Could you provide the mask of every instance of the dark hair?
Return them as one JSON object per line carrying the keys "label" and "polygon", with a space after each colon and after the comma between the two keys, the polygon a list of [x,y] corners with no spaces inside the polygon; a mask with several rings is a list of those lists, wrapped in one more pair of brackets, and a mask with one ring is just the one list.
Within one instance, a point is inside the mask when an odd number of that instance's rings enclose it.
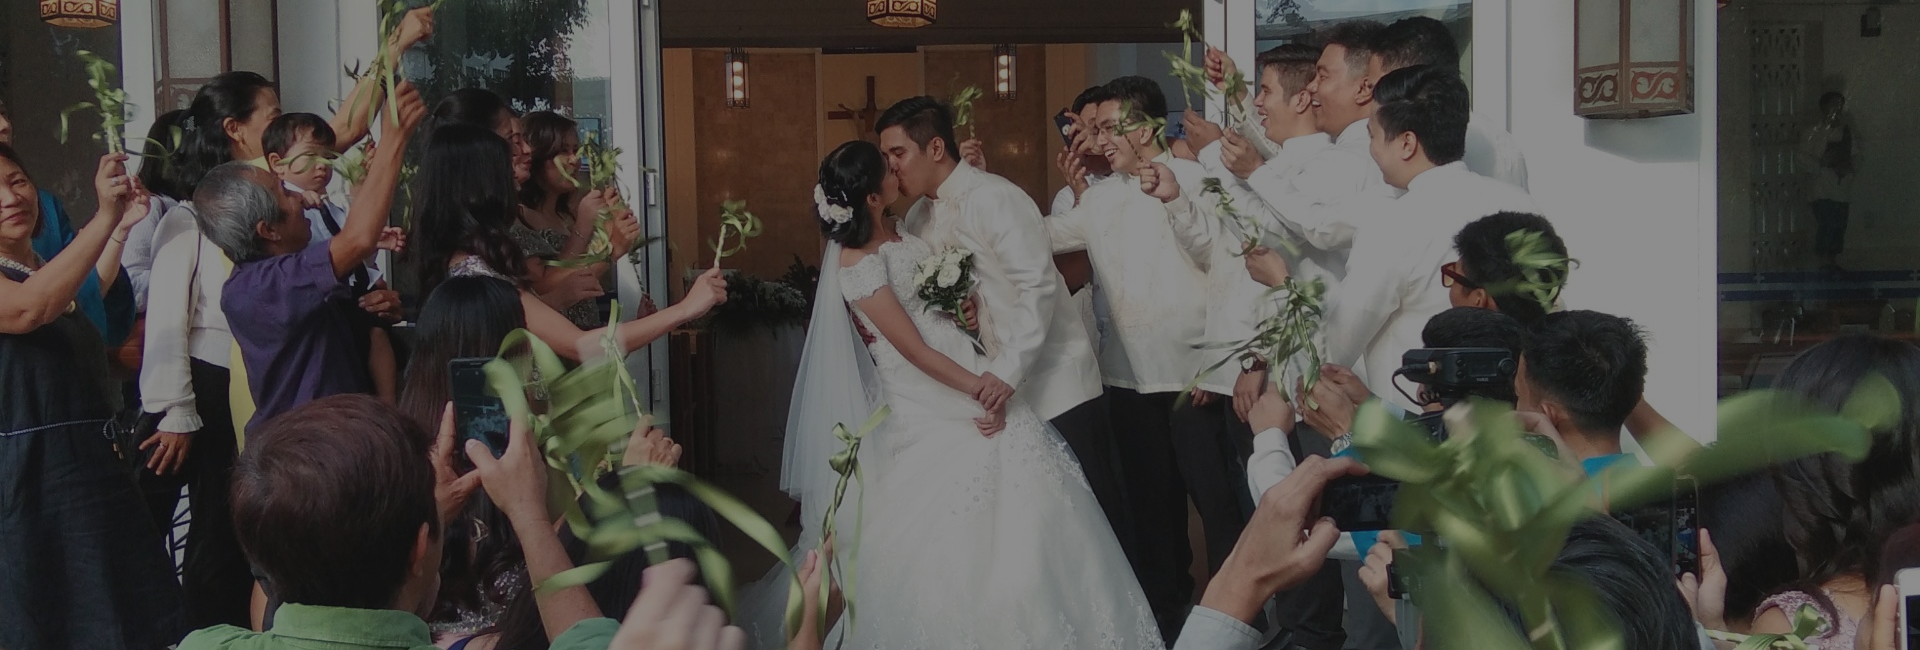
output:
{"label": "dark hair", "polygon": [[1546,315],[1531,328],[1524,351],[1526,374],[1531,386],[1545,392],[1563,405],[1576,425],[1587,431],[1616,435],[1643,397],[1647,369],[1647,350],[1641,330],[1629,319],[1591,311],[1569,311]]}
{"label": "dark hair", "polygon": [[1431,17],[1416,16],[1398,20],[1379,31],[1370,41],[1367,47],[1371,55],[1381,57],[1384,70],[1390,71],[1417,65],[1427,65],[1458,69],[1461,56],[1456,40],[1444,23]]}
{"label": "dark hair", "polygon": [[1500,212],[1472,222],[1455,235],[1454,244],[1460,258],[1460,270],[1473,284],[1486,289],[1500,310],[1527,326],[1535,323],[1547,313],[1548,308],[1530,295],[1522,295],[1508,288],[1524,282],[1564,286],[1567,276],[1550,269],[1523,269],[1516,262],[1507,238],[1513,233],[1529,231],[1540,233],[1550,252],[1564,258],[1568,255],[1564,242],[1547,219],[1539,215],[1513,212]]}
{"label": "dark hair", "polygon": [[949,158],[956,161],[960,159],[957,137],[955,133],[951,108],[938,99],[928,96],[920,96],[906,99],[896,103],[884,112],[876,122],[875,133],[880,134],[896,126],[902,127],[910,139],[923,149],[929,146],[937,138],[943,141],[945,151]]}
{"label": "dark hair", "polygon": [[1399,69],[1384,76],[1374,88],[1374,98],[1378,105],[1376,120],[1387,137],[1392,138],[1407,132],[1414,133],[1430,162],[1438,166],[1463,160],[1470,107],[1469,91],[1458,73],[1451,69],[1424,65]]}
{"label": "dark hair", "polygon": [[1371,53],[1369,49],[1372,39],[1386,27],[1378,21],[1361,19],[1340,22],[1315,35],[1322,49],[1338,45],[1344,49],[1350,77],[1364,75]]}
{"label": "dark hair", "polygon": [[258,98],[261,91],[275,89],[275,85],[257,73],[238,71],[220,74],[201,87],[188,109],[184,122],[183,142],[174,157],[171,180],[182,196],[190,196],[208,172],[219,165],[233,160],[232,149],[235,143],[226,133],[223,124],[226,119],[248,121],[258,109]]}
{"label": "dark hair", "polygon": [[1317,62],[1321,54],[1321,48],[1302,44],[1285,44],[1260,53],[1256,59],[1256,69],[1263,73],[1267,68],[1273,68],[1278,72],[1282,86],[1285,90],[1295,94],[1304,91],[1317,74]]}
{"label": "dark hair", "polygon": [[[1517,320],[1499,312],[1473,308],[1453,308],[1436,315],[1427,322],[1422,332],[1422,344],[1430,348],[1496,348],[1509,350],[1517,360],[1523,352],[1526,330]],[[1518,402],[1513,386],[1511,381],[1503,386],[1473,389],[1470,395],[1511,404]]]}
{"label": "dark hair", "polygon": [[252,434],[233,471],[231,499],[235,533],[251,564],[263,573],[273,593],[284,602],[306,605],[363,609],[388,609],[406,580],[419,531],[424,525],[433,536],[440,534],[428,435],[408,418],[369,395],[343,395],[316,400],[274,418]]}
{"label": "dark hair", "polygon": [[[524,135],[532,151],[531,167],[533,174],[520,188],[519,197],[521,204],[530,207],[536,207],[548,197],[539,182],[541,171],[553,164],[553,160],[559,156],[561,147],[567,134],[577,134],[578,124],[573,120],[550,111],[542,111],[527,114],[523,119]],[[556,206],[562,214],[569,213],[572,207],[564,194]]]}
{"label": "dark hair", "polygon": [[1845,102],[1847,98],[1842,93],[1835,91],[1830,91],[1823,94],[1820,99],[1819,104],[1820,108],[1824,110],[1833,105]]}
{"label": "dark hair", "polygon": [[1798,578],[1794,553],[1782,531],[1784,506],[1769,472],[1761,471],[1700,488],[1700,526],[1709,531],[1728,579],[1724,611],[1731,620],[1749,621],[1763,600]]}
{"label": "dark hair", "polygon": [[[1697,650],[1699,634],[1689,609],[1672,576],[1670,559],[1632,530],[1609,517],[1595,515],[1572,526],[1563,547],[1548,571],[1585,585],[1618,626],[1623,642],[1621,647],[1636,650]],[[1526,626],[1513,603],[1501,603],[1512,621],[1524,635]]]}
{"label": "dark hair", "polygon": [[[447,279],[434,289],[423,304],[399,402],[399,409],[425,430],[437,430],[444,409],[452,397],[447,364],[456,358],[495,357],[508,333],[525,326],[525,318],[517,289],[507,282],[487,277],[460,277]],[[494,584],[487,578],[512,569],[520,559],[510,523],[483,494],[476,494],[468,503],[461,518],[447,525],[441,570],[442,582],[433,620],[451,620],[456,610],[484,611],[483,599],[505,602],[505,594],[486,594]]]}
{"label": "dark hair", "polygon": [[445,277],[453,255],[463,252],[475,256],[498,273],[517,278],[524,272],[524,255],[510,233],[519,211],[513,174],[512,155],[505,140],[486,127],[468,124],[453,124],[435,129],[420,166],[413,227],[409,237],[410,254],[414,257],[421,292],[430,294]]}
{"label": "dark hair", "polygon": [[[4,159],[21,168],[23,174],[32,182],[32,175],[27,169],[17,151],[10,144],[0,143],[0,159]],[[34,206],[36,216],[33,227],[30,233],[30,237],[38,237],[44,229],[46,221],[46,215],[40,214],[39,200],[37,195],[29,199]]]}
{"label": "dark hair", "polygon": [[1784,505],[1786,538],[1796,551],[1803,586],[1811,593],[1828,580],[1847,574],[1870,579],[1879,573],[1878,553],[1895,529],[1920,520],[1920,399],[1920,349],[1908,343],[1871,335],[1851,335],[1833,339],[1804,351],[1781,372],[1776,388],[1805,396],[1825,408],[1838,413],[1864,379],[1875,374],[1888,380],[1902,399],[1900,421],[1888,430],[1876,431],[1867,458],[1855,464],[1834,453],[1795,460],[1774,468],[1773,475]]}
{"label": "dark hair", "polygon": [[1166,117],[1168,113],[1167,100],[1163,90],[1157,82],[1145,77],[1133,75],[1116,78],[1107,84],[1107,88],[1117,99],[1130,104],[1133,115],[1154,118]]}
{"label": "dark hair", "polygon": [[334,130],[326,120],[315,114],[298,112],[284,114],[272,121],[263,133],[262,140],[262,149],[264,154],[276,154],[284,157],[304,134],[323,146],[330,148],[336,145],[337,137]]}
{"label": "dark hair", "polygon": [[1100,104],[1118,99],[1105,85],[1097,85],[1084,90],[1074,101],[1072,105],[1072,112],[1077,114],[1083,112],[1087,106]]}
{"label": "dark hair", "polygon": [[[183,130],[180,143],[173,142],[173,129],[179,128],[186,114],[186,110],[173,110],[158,115],[148,132],[146,141],[141,150],[141,160],[138,178],[142,185],[152,193],[178,200],[186,200],[191,195],[181,192],[168,176],[167,172],[173,163],[169,156],[172,147],[184,145],[185,135]],[[156,214],[148,217],[155,218]]]}
{"label": "dark hair", "polygon": [[433,114],[436,126],[444,126],[454,124],[464,124],[482,127],[490,131],[497,132],[504,116],[513,116],[513,111],[499,95],[489,90],[478,88],[463,88],[452,92],[436,104]]}
{"label": "dark hair", "polygon": [[881,192],[887,170],[885,158],[876,145],[865,141],[856,140],[841,145],[822,161],[819,171],[818,182],[830,205],[848,208],[852,211],[852,218],[845,223],[835,223],[817,214],[824,238],[850,249],[858,249],[867,245],[873,235],[873,226],[867,206],[867,198]]}

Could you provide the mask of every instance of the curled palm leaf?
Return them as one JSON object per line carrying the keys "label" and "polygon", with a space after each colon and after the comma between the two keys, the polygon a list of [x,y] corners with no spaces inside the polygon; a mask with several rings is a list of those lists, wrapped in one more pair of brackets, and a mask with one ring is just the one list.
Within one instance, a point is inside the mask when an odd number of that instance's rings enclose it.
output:
{"label": "curled palm leaf", "polygon": [[977,130],[974,123],[974,103],[985,94],[978,86],[969,86],[957,92],[950,102],[952,109],[954,127],[968,127],[970,138],[975,137]]}
{"label": "curled palm leaf", "polygon": [[101,118],[101,128],[94,138],[107,146],[110,153],[123,153],[125,149],[123,130],[126,123],[126,115],[130,107],[125,90],[113,84],[118,70],[114,64],[86,50],[80,50],[75,55],[82,61],[95,99],[91,102],[82,102],[66,108],[61,111],[58,139],[63,144],[67,141],[71,114],[86,110],[93,110]]}
{"label": "curled palm leaf", "polygon": [[[865,486],[859,458],[862,443],[891,413],[890,407],[882,405],[858,431],[850,431],[844,423],[836,426],[832,434],[844,444],[843,450],[829,459],[830,467],[839,475],[833,498],[826,511],[820,531],[819,546],[824,549],[828,541],[835,538],[837,514],[852,483],[857,482]],[[847,612],[850,626],[856,618],[855,600],[852,595],[854,568],[833,563],[828,568],[830,579],[822,582],[817,602],[828,602],[831,586],[835,584],[846,585]],[[786,630],[790,642],[802,627],[803,597],[800,585],[796,584],[791,587],[786,615]],[[828,627],[823,607],[816,629],[824,632]],[[852,556],[857,557],[857,546],[860,533],[857,529],[853,537],[856,546]],[[863,513],[856,518],[856,526],[865,519]],[[822,562],[833,562],[833,558],[823,557]]]}
{"label": "curled palm leaf", "polygon": [[[745,201],[736,201],[723,202],[719,235],[713,246],[715,253],[714,267],[717,269],[722,259],[734,256],[745,250],[747,239],[759,236],[764,230],[762,222],[746,209]],[[728,241],[730,237],[737,239],[730,248]]]}

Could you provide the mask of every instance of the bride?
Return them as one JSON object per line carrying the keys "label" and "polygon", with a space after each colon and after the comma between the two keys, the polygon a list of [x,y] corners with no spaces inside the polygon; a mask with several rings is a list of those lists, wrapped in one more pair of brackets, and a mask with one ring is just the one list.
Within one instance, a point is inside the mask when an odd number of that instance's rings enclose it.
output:
{"label": "bride", "polygon": [[[816,195],[823,232],[830,242],[790,417],[783,488],[802,500],[807,527],[817,527],[838,477],[825,461],[843,445],[831,434],[835,423],[857,428],[880,403],[891,407],[891,416],[862,443],[866,496],[848,495],[840,515],[837,538],[858,540],[837,553],[842,564],[854,558],[847,590],[854,608],[839,630],[853,648],[1158,648],[1162,645],[1145,597],[1064,440],[1002,382],[982,372],[986,362],[963,329],[916,297],[914,280],[917,264],[934,253],[925,242],[901,232],[885,208],[899,198],[898,184],[876,145],[856,140],[840,147],[823,161]],[[864,349],[849,319],[849,307],[872,338]]]}

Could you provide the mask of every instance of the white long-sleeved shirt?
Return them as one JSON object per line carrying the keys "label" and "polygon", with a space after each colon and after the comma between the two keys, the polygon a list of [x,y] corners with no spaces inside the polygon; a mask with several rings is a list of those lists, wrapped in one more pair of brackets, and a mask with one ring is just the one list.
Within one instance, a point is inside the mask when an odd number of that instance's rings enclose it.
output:
{"label": "white long-sleeved shirt", "polygon": [[1538,212],[1536,205],[1527,193],[1514,186],[1470,172],[1462,162],[1456,162],[1423,172],[1410,182],[1407,193],[1370,220],[1356,239],[1347,275],[1338,293],[1331,296],[1327,324],[1329,362],[1357,368],[1376,395],[1411,413],[1420,409],[1394,388],[1391,378],[1406,351],[1422,347],[1421,333],[1429,319],[1451,307],[1449,291],[1441,285],[1440,266],[1458,259],[1452,238],[1472,221],[1503,211]]}
{"label": "white long-sleeved shirt", "polygon": [[129,233],[122,256],[122,265],[131,283],[135,299],[136,313],[146,312],[151,273],[157,247],[155,242],[159,224],[164,216],[180,203],[175,199],[155,194],[149,200],[149,216],[136,225]]}
{"label": "white long-sleeved shirt", "polygon": [[159,430],[180,433],[198,431],[203,425],[191,379],[190,358],[225,368],[230,366],[234,342],[219,302],[227,276],[224,254],[198,231],[190,201],[173,208],[163,216],[154,233],[155,256],[153,261],[140,383],[144,412],[164,414]]}
{"label": "white long-sleeved shirt", "polygon": [[[1075,305],[1079,310],[1091,344],[1096,351],[1103,346],[1107,326],[1105,317],[1106,309],[1105,300],[1097,283],[1090,280],[1086,286],[1072,296]],[[1062,215],[1072,210],[1077,204],[1078,200],[1071,187],[1064,187],[1056,194],[1048,216]],[[1089,186],[1109,181],[1114,178],[1114,174],[1098,175],[1088,175]]]}
{"label": "white long-sleeved shirt", "polygon": [[[1289,176],[1284,169],[1267,164],[1245,181],[1272,210],[1269,214],[1277,221],[1266,226],[1271,229],[1289,232],[1314,249],[1336,255],[1352,248],[1355,232],[1368,215],[1375,211],[1368,199],[1389,199],[1399,197],[1400,191],[1387,184],[1371,153],[1367,119],[1351,124],[1325,148]],[[1345,263],[1333,263],[1336,277],[1344,277]]]}
{"label": "white long-sleeved shirt", "polygon": [[[1177,214],[1172,225],[1183,246],[1202,246],[1209,250],[1206,341],[1212,344],[1238,343],[1251,337],[1261,320],[1271,315],[1276,301],[1268,294],[1268,288],[1251,279],[1240,256],[1244,238],[1258,237],[1262,244],[1282,255],[1297,276],[1325,281],[1331,290],[1338,279],[1328,267],[1327,255],[1303,249],[1304,256],[1291,255],[1280,242],[1281,238],[1298,247],[1303,243],[1285,231],[1244,233],[1214,210],[1210,218],[1183,219]],[[1210,145],[1199,158],[1207,178],[1220,178],[1237,211],[1259,224],[1276,222],[1273,210],[1243,181],[1226,168],[1218,147]],[[1332,143],[1330,138],[1321,133],[1288,139],[1262,167],[1274,167],[1269,173],[1286,180],[1298,174],[1313,157]],[[1237,363],[1228,362],[1201,379],[1200,388],[1224,395],[1231,394],[1241,368]],[[1202,370],[1223,358],[1224,349],[1203,354]],[[1218,200],[1202,194],[1194,200],[1205,203]]]}
{"label": "white long-sleeved shirt", "polygon": [[1101,373],[1107,385],[1148,394],[1182,391],[1198,370],[1195,346],[1204,333],[1204,274],[1174,238],[1168,214],[1195,209],[1184,195],[1169,205],[1141,191],[1138,177],[1127,176],[1088,190],[1075,210],[1046,220],[1054,253],[1084,250],[1091,256],[1095,275],[1107,299],[1112,339],[1099,353]]}
{"label": "white long-sleeved shirt", "polygon": [[904,219],[905,229],[938,250],[956,246],[973,252],[983,307],[983,337],[990,337],[998,347],[988,369],[1019,392],[1043,418],[1052,419],[1101,395],[1100,372],[1083,321],[1073,317],[1076,309],[1053,260],[1044,218],[1032,198],[1010,180],[960,164],[936,192],[938,199],[924,198],[917,202]]}

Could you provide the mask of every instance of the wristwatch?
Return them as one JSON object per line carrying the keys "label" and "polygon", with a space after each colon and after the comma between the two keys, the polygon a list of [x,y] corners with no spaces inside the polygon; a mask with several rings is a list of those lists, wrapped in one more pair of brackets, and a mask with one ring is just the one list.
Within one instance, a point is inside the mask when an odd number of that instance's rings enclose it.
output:
{"label": "wristwatch", "polygon": [[1337,456],[1350,448],[1353,443],[1353,434],[1349,432],[1336,437],[1332,442],[1330,450],[1331,454]]}
{"label": "wristwatch", "polygon": [[1268,366],[1265,361],[1254,355],[1242,356],[1241,362],[1242,374],[1248,374],[1267,371]]}

